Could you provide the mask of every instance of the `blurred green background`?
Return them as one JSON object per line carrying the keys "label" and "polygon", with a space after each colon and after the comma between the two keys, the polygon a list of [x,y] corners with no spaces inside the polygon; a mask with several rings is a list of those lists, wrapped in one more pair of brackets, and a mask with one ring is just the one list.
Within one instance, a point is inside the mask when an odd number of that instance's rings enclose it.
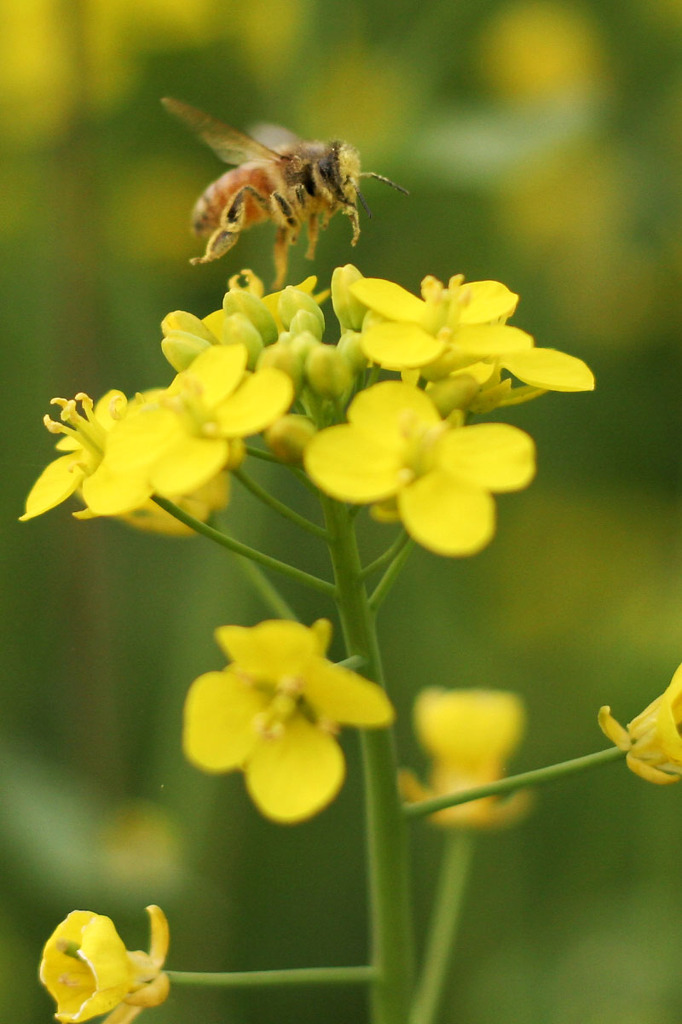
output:
{"label": "blurred green background", "polygon": [[[158,901],[172,921],[171,968],[216,970],[357,963],[366,955],[361,793],[355,736],[345,736],[349,781],[334,806],[308,824],[287,830],[256,817],[237,777],[209,779],[182,762],[179,741],[182,702],[191,679],[223,662],[211,634],[219,623],[252,624],[269,614],[250,593],[231,560],[202,540],[173,540],[135,533],[115,521],[75,522],[64,506],[29,524],[16,523],[25,495],[53,451],[41,421],[51,396],[163,385],[171,376],[159,348],[159,322],[173,308],[204,315],[219,305],[227,276],[249,265],[270,283],[272,231],[267,225],[247,234],[223,262],[192,269],[187,261],[202,250],[186,227],[193,200],[223,170],[214,157],[162,111],[159,96],[175,95],[239,127],[270,120],[311,138],[345,138],[359,146],[365,164],[410,188],[409,200],[370,181],[364,190],[374,215],[353,252],[347,220],[338,216],[321,237],[314,269],[325,284],[333,266],[352,260],[366,275],[392,278],[414,291],[425,273],[501,279],[523,297],[513,323],[590,363],[599,381],[594,395],[549,395],[504,417],[534,434],[539,447],[539,478],[527,492],[501,499],[495,543],[475,560],[447,561],[416,551],[381,616],[388,676],[399,710],[400,760],[423,769],[408,720],[413,696],[422,684],[516,689],[528,701],[529,735],[513,766],[520,771],[602,748],[595,712],[606,701],[625,722],[664,689],[682,656],[682,585],[679,512],[682,306],[682,0],[507,0],[281,0],[0,0],[1,234],[5,397],[20,440],[15,456],[4,446],[1,615],[4,627],[0,728],[0,1019],[47,1024],[54,1008],[35,980],[41,945],[58,921],[76,907],[110,914],[131,949],[147,946],[145,904]],[[682,789],[649,787],[617,765],[539,792],[532,817],[511,831],[481,836],[443,1021],[452,1024],[676,1024],[681,1020]],[[367,1016],[361,993],[323,990],[233,994],[177,988],[148,1021],[194,1024],[361,1024]],[[298,538],[237,492],[228,516],[235,534],[284,557]],[[441,838],[428,824],[413,827],[417,925],[423,935]],[[330,610],[288,586],[305,622]],[[301,245],[292,254],[290,281],[309,273]],[[306,567],[327,571],[320,551],[304,552]]]}

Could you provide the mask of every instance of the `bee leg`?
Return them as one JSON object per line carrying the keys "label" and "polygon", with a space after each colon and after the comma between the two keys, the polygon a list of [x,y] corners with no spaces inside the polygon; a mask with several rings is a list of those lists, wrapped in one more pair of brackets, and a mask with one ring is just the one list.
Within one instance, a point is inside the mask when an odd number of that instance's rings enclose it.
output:
{"label": "bee leg", "polygon": [[280,227],[287,232],[289,239],[289,244],[294,244],[297,240],[300,223],[287,199],[280,193],[276,191],[270,195],[270,201],[274,220]]}
{"label": "bee leg", "polygon": [[313,215],[309,218],[307,227],[308,231],[308,247],[306,253],[306,258],[311,260],[314,258],[316,246],[318,239],[320,223],[317,215]]}
{"label": "bee leg", "polygon": [[356,206],[350,203],[348,206],[344,207],[344,211],[348,216],[351,222],[353,233],[351,241],[352,246],[356,245],[360,235],[360,228],[358,212]]}
{"label": "bee leg", "polygon": [[286,276],[288,261],[288,249],[291,242],[289,234],[286,228],[278,228],[274,248],[274,259],[276,272],[276,276],[272,286],[274,290],[279,290],[284,284]]}
{"label": "bee leg", "polygon": [[245,225],[247,211],[245,203],[246,192],[253,194],[260,204],[267,208],[267,202],[262,195],[250,185],[246,185],[237,192],[229,205],[225,207],[220,219],[220,225],[209,237],[204,255],[190,260],[191,264],[200,264],[210,262],[219,258],[235,245]]}

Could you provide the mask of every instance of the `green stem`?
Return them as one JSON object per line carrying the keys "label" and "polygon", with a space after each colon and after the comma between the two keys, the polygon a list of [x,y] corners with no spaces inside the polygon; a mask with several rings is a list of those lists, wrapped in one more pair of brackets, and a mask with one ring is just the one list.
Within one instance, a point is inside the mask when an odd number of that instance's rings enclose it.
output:
{"label": "green stem", "polygon": [[165,971],[172,984],[212,987],[245,988],[323,984],[330,985],[353,984],[368,984],[376,978],[376,970],[370,966],[352,966],[346,967],[308,968],[235,972],[209,972]]}
{"label": "green stem", "polygon": [[153,501],[187,526],[235,554],[240,555],[262,565],[267,568],[285,575],[299,583],[330,596],[335,595],[335,588],[333,584],[261,552],[232,538],[228,535],[197,519],[169,500],[155,495]]}
{"label": "green stem", "polygon": [[367,578],[376,571],[384,567],[387,563],[391,563],[409,540],[409,535],[402,529],[394,542],[379,556],[366,566],[363,570],[362,574],[363,578]]}
{"label": "green stem", "polygon": [[418,818],[442,809],[459,805],[485,797],[502,795],[528,786],[543,784],[618,760],[624,756],[624,752],[615,747],[610,748],[553,765],[504,778],[492,783],[454,794],[441,796],[405,805],[402,810],[407,818]]}
{"label": "green stem", "polygon": [[[365,785],[371,940],[371,961],[377,972],[371,995],[372,1024],[407,1024],[408,1010],[412,992],[413,958],[406,833],[397,786],[397,764],[393,734],[390,729],[363,730],[361,734]],[[337,591],[337,603],[348,656],[358,655],[366,659],[363,674],[383,685],[383,674],[374,617],[369,606],[352,519],[346,506],[322,496],[321,500],[326,522]]]}
{"label": "green stem", "polygon": [[466,831],[452,830],[445,835],[445,847],[433,904],[432,918],[423,961],[423,967],[410,1013],[410,1024],[436,1024],[452,962],[452,954],[455,944],[474,845],[472,834]]}
{"label": "green stem", "polygon": [[312,522],[273,496],[268,491],[247,475],[244,470],[233,470],[233,476],[259,500],[283,517],[288,519],[296,525],[316,536],[322,538],[326,538],[326,530],[321,526]]}
{"label": "green stem", "polygon": [[376,613],[390,591],[398,576],[405,564],[414,547],[414,542],[406,535],[403,545],[397,550],[395,558],[388,567],[369,599],[370,608]]}

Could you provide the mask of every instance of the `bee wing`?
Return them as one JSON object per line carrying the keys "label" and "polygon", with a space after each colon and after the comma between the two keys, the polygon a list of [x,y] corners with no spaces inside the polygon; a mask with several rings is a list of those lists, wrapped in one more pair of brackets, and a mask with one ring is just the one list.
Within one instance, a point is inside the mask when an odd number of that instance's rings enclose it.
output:
{"label": "bee wing", "polygon": [[273,161],[281,159],[279,154],[256,140],[207,114],[202,111],[176,99],[166,97],[161,100],[162,104],[172,115],[176,117],[213,150],[216,155],[226,163],[237,165],[249,160],[264,160]]}

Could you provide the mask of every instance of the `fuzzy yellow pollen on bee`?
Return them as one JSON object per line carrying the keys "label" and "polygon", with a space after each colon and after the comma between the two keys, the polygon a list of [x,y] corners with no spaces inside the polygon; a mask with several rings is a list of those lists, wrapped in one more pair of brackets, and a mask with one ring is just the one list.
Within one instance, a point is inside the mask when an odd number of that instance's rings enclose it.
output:
{"label": "fuzzy yellow pollen on bee", "polygon": [[338,140],[327,143],[299,139],[283,129],[275,129],[284,141],[272,148],[179,100],[164,97],[161,104],[212,149],[221,160],[235,166],[209,185],[195,205],[192,218],[193,232],[207,239],[204,255],[191,259],[192,264],[212,263],[233,248],[243,231],[260,222],[272,221],[277,229],[274,248],[276,278],[272,288],[281,289],[286,277],[289,246],[295,244],[303,226],[307,227],[308,238],[307,259],[313,259],[320,228],[324,228],[339,209],[349,217],[352,227],[351,245],[356,245],[360,234],[358,203],[371,215],[358,184],[362,177],[373,177],[407,195],[407,190],[376,172],[361,172],[359,152],[351,145]]}

